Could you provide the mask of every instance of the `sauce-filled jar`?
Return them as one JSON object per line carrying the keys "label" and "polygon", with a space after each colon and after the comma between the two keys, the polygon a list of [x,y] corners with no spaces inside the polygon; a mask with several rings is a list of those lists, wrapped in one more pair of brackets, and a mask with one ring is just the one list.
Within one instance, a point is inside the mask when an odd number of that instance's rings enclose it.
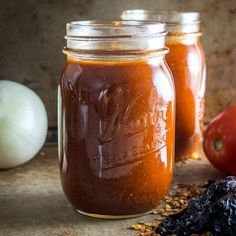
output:
{"label": "sauce-filled jar", "polygon": [[201,146],[203,122],[205,85],[206,75],[206,67],[204,51],[199,39],[201,35],[200,28],[200,15],[196,12],[154,12],[143,10],[128,10],[123,12],[122,19],[129,20],[139,20],[143,21],[150,20],[156,20],[166,22],[167,26],[168,34],[166,38],[166,44],[170,51],[166,58],[167,63],[173,74],[176,90],[176,140],[175,159],[178,161],[183,159],[200,157],[199,151]]}
{"label": "sauce-filled jar", "polygon": [[136,216],[150,211],[157,206],[168,190],[172,177],[173,168],[175,104],[175,93],[172,78],[164,58],[168,51],[165,47],[165,25],[161,23],[153,23],[145,24],[138,22],[119,21],[111,22],[85,21],[67,23],[67,45],[63,51],[67,56],[67,61],[62,74],[58,90],[59,161],[61,181],[65,195],[77,211],[86,215],[103,218],[124,218]]}

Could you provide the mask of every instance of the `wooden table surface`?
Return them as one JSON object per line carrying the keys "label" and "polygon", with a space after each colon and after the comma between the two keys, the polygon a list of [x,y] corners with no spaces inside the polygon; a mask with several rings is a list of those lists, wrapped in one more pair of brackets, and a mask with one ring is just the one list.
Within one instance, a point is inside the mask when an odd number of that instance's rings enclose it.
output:
{"label": "wooden table surface", "polygon": [[[75,235],[82,236],[131,236],[136,234],[133,230],[126,229],[132,224],[141,220],[150,222],[155,220],[155,215],[147,215],[142,217],[125,220],[99,220],[83,216],[74,211],[72,207],[65,198],[61,188],[59,177],[57,159],[57,149],[54,147],[45,147],[33,160],[22,166],[10,170],[0,171],[0,236],[15,235],[19,236],[50,235],[71,236]],[[218,179],[223,177],[220,173],[213,168],[206,160],[201,161],[193,161],[175,168],[175,172],[174,183],[197,184],[202,183],[209,179]]]}

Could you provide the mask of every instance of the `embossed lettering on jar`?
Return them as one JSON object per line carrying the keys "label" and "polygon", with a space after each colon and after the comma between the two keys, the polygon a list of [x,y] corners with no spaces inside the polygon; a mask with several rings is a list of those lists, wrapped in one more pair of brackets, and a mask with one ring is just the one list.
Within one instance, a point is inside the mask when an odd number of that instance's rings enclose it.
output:
{"label": "embossed lettering on jar", "polygon": [[204,51],[199,39],[201,35],[200,28],[200,14],[196,12],[156,12],[141,10],[128,10],[123,12],[122,19],[129,20],[138,20],[142,21],[151,20],[159,20],[167,23],[167,28],[168,32],[166,44],[170,51],[166,56],[166,60],[168,65],[172,71],[176,88],[176,145],[175,156],[177,161],[188,158],[197,158],[200,156],[200,152],[202,137],[204,106],[205,82],[206,78],[206,67]]}
{"label": "embossed lettering on jar", "polygon": [[146,213],[156,207],[167,191],[172,177],[173,161],[174,137],[175,95],[171,76],[165,64],[164,56],[167,51],[164,46],[165,32],[165,24],[155,23],[144,24],[136,22],[81,22],[67,23],[67,46],[64,51],[67,55],[67,62],[63,71],[58,91],[59,158],[62,187],[67,198],[80,213],[91,216],[105,218],[124,218]]}

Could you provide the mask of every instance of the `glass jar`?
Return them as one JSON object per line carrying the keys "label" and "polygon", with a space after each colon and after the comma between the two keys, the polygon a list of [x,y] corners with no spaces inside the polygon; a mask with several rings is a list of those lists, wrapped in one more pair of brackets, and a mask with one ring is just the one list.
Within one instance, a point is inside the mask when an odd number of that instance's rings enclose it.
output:
{"label": "glass jar", "polygon": [[153,23],[145,24],[138,22],[117,21],[113,22],[85,21],[67,23],[67,46],[64,51],[68,58],[62,74],[58,90],[59,159],[61,182],[65,195],[77,211],[85,215],[103,218],[126,218],[136,216],[150,211],[156,207],[166,194],[172,178],[173,166],[175,103],[175,95],[172,78],[164,60],[164,56],[168,51],[165,47],[165,25],[161,23]]}
{"label": "glass jar", "polygon": [[202,138],[204,107],[205,81],[206,79],[206,67],[204,50],[199,39],[201,35],[200,28],[200,15],[196,12],[155,12],[143,10],[128,10],[123,12],[122,19],[129,20],[138,20],[142,21],[153,20],[161,21],[167,23],[167,28],[168,34],[166,38],[166,44],[170,51],[166,58],[167,63],[173,74],[176,90],[176,141],[175,158],[177,161],[190,158],[199,158]]}

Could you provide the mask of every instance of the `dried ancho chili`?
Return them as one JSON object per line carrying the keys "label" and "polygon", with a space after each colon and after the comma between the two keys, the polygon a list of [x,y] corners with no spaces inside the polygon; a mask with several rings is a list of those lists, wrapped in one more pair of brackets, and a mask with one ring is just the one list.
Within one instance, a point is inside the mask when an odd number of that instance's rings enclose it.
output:
{"label": "dried ancho chili", "polygon": [[161,223],[156,229],[156,233],[162,236],[173,235],[182,236],[186,236],[194,234],[202,234],[208,232],[215,236],[236,236],[236,177],[230,176],[223,180],[217,181],[210,185],[206,191],[200,196],[195,197],[190,200],[188,207],[179,213],[170,216],[164,219]]}

